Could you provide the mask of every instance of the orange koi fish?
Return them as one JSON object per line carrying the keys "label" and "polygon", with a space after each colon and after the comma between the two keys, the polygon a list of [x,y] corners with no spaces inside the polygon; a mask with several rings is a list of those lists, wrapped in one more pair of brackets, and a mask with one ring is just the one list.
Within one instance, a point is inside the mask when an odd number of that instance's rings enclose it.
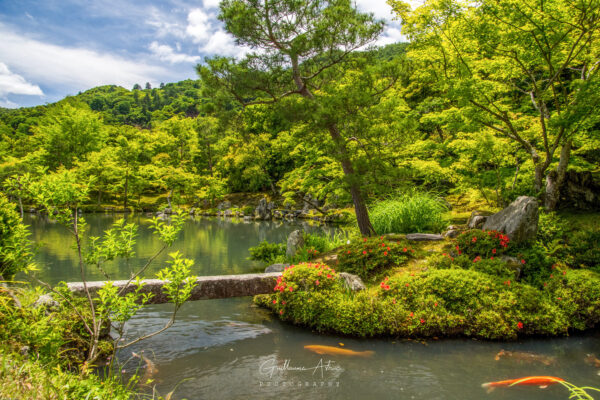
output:
{"label": "orange koi fish", "polygon": [[339,348],[331,346],[319,345],[305,345],[304,348],[318,354],[352,356],[369,357],[375,353],[371,350],[359,352],[351,350]]}
{"label": "orange koi fish", "polygon": [[537,386],[542,389],[547,387],[550,385],[561,382],[564,382],[564,379],[556,377],[548,376],[530,376],[532,377],[527,377],[515,379],[492,382],[482,384],[482,387],[487,389],[488,394],[497,387],[509,387],[515,385],[520,385]]}

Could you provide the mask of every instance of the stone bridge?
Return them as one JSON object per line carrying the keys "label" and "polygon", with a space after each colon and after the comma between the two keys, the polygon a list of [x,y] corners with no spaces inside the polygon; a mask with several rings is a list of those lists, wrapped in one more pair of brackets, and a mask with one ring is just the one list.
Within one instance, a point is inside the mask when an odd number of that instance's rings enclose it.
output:
{"label": "stone bridge", "polygon": [[[271,293],[281,272],[274,272],[270,273],[243,274],[235,275],[205,276],[197,277],[195,286],[191,294],[190,300],[220,299],[224,298],[250,296],[261,294]],[[154,295],[148,303],[158,304],[168,302],[166,294],[161,290],[166,281],[154,279],[141,280],[145,284],[142,288],[142,293],[151,293]],[[121,280],[119,281],[113,281],[113,285],[119,288],[127,286],[123,294],[132,292],[137,288],[131,282],[127,287],[128,280]],[[72,292],[85,295],[83,282],[72,282],[67,284],[68,287]],[[87,287],[92,295],[96,293],[105,283],[104,281],[87,282]]]}

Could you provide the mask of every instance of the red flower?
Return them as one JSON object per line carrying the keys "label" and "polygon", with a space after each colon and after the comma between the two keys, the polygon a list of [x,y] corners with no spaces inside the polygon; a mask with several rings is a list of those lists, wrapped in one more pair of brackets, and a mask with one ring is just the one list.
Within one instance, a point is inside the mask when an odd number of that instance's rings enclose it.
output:
{"label": "red flower", "polygon": [[544,281],[543,286],[546,287],[547,285],[546,281],[545,283]]}
{"label": "red flower", "polygon": [[403,252],[407,252],[407,248],[403,248]]}
{"label": "red flower", "polygon": [[527,262],[523,259],[521,259],[521,264],[525,264]]}
{"label": "red flower", "polygon": [[363,242],[366,242],[367,240],[367,238],[363,238]]}
{"label": "red flower", "polygon": [[493,260],[494,259],[493,255],[491,258],[490,256],[490,260]]}
{"label": "red flower", "polygon": [[280,310],[279,313],[281,315],[285,312],[282,310]]}
{"label": "red flower", "polygon": [[287,303],[284,301],[282,301],[282,305],[285,305]]}
{"label": "red flower", "polygon": [[411,317],[415,316],[414,315],[414,313],[412,312],[408,315]]}
{"label": "red flower", "polygon": [[425,322],[425,321],[422,317],[420,320],[421,324],[424,324]]}
{"label": "red flower", "polygon": [[460,250],[458,245],[455,246],[457,247],[455,247],[458,252]]}
{"label": "red flower", "polygon": [[327,274],[327,278],[331,278],[333,277],[329,274]]}
{"label": "red flower", "polygon": [[475,237],[474,238],[473,236],[472,241],[474,244],[477,240],[477,238]]}
{"label": "red flower", "polygon": [[384,256],[387,256],[388,254],[388,252],[386,251],[384,251]]}
{"label": "red flower", "polygon": [[565,275],[566,275],[566,269],[565,272],[564,270],[562,274]]}
{"label": "red flower", "polygon": [[497,250],[495,248],[492,250],[492,254],[496,254]]}
{"label": "red flower", "polygon": [[557,297],[557,300],[562,300],[562,298],[561,297]]}
{"label": "red flower", "polygon": [[361,253],[364,255],[368,254],[367,253],[367,251],[365,250]]}
{"label": "red flower", "polygon": [[290,293],[291,292],[293,291],[293,287],[290,286],[289,289]]}
{"label": "red flower", "polygon": [[518,329],[523,329],[523,324],[520,320],[517,324]]}
{"label": "red flower", "polygon": [[434,304],[434,307],[437,307],[438,305],[438,304],[436,301]]}
{"label": "red flower", "polygon": [[385,248],[388,250],[386,251],[390,251],[390,247]]}
{"label": "red flower", "polygon": [[277,304],[277,300],[274,299],[272,302],[273,304]]}
{"label": "red flower", "polygon": [[393,304],[396,304],[396,300],[395,297],[393,300]]}
{"label": "red flower", "polygon": [[553,274],[550,274],[550,278],[553,278]]}
{"label": "red flower", "polygon": [[348,249],[347,254],[351,254],[351,251],[349,250]]}
{"label": "red flower", "polygon": [[315,282],[316,285],[319,285],[319,281],[318,278]]}
{"label": "red flower", "polygon": [[408,287],[409,287],[409,283],[406,283],[405,286]]}

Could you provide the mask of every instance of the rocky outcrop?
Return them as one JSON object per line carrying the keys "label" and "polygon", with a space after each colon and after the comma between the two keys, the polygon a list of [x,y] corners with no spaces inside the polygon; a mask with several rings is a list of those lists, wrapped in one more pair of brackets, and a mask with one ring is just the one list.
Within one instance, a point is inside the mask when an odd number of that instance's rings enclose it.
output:
{"label": "rocky outcrop", "polygon": [[564,185],[561,191],[558,207],[582,209],[600,209],[600,184],[594,180],[592,175],[589,171],[583,172],[567,171]]}
{"label": "rocky outcrop", "polygon": [[[190,300],[220,299],[225,298],[249,296],[271,293],[278,277],[282,274],[277,272],[275,273],[251,274],[234,275],[212,276],[204,276],[196,278],[196,285],[192,291]],[[166,281],[153,279],[143,280],[142,293],[153,293],[150,304],[159,304],[168,302],[167,296],[162,289]],[[73,292],[81,295],[85,295],[83,283],[79,282],[67,283],[68,288]],[[95,295],[100,288],[104,286],[105,282],[101,281],[87,282],[89,292]],[[118,288],[122,288],[126,286],[128,281],[123,280],[121,281],[114,281],[112,284]],[[136,289],[135,285],[131,284],[123,291],[123,295],[132,292]]]}
{"label": "rocky outcrop", "polygon": [[367,289],[365,285],[359,276],[344,272],[340,272],[339,276],[342,280],[345,287],[353,291],[358,291]]}
{"label": "rocky outcrop", "polygon": [[223,201],[217,205],[217,209],[220,210],[225,210],[231,208],[231,202],[229,201]]}
{"label": "rocky outcrop", "polygon": [[304,238],[302,230],[296,230],[291,232],[287,240],[286,255],[289,257],[294,257],[299,248],[300,248],[304,245]]}
{"label": "rocky outcrop", "polygon": [[528,196],[521,196],[507,207],[499,212],[487,218],[483,226],[483,230],[496,230],[504,233],[509,237],[512,242],[517,243],[526,242],[535,239],[537,231],[539,217],[538,210],[538,203],[536,198]]}

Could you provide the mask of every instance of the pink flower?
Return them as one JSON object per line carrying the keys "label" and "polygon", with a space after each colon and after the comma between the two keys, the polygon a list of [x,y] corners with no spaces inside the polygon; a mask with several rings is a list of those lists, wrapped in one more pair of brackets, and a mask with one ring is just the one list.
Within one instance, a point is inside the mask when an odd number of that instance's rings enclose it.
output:
{"label": "pink flower", "polygon": [[316,280],[315,283],[317,285],[319,285],[320,282],[318,281],[320,280]]}

